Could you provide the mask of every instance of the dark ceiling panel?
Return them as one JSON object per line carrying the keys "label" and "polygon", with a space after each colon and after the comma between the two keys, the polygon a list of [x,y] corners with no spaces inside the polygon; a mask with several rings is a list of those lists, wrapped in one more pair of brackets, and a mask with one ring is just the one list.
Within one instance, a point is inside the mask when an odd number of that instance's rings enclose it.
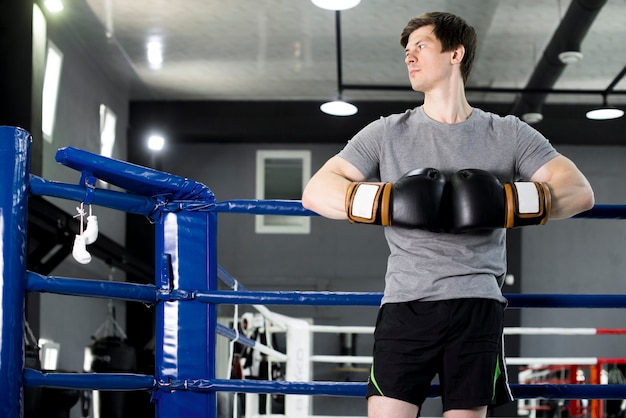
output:
{"label": "dark ceiling panel", "polygon": [[[130,127],[129,136],[132,141],[140,141],[155,130],[163,131],[171,142],[284,143],[304,144],[309,143],[343,143],[367,124],[383,115],[401,112],[421,104],[409,102],[356,102],[360,111],[352,117],[331,117],[319,111],[319,103],[311,101],[270,102],[256,101],[247,102],[227,101],[203,102],[197,101],[171,101],[161,102],[147,101],[143,102],[132,102],[130,108]],[[626,118],[609,121],[592,121],[585,118],[585,112],[592,108],[588,105],[544,105],[544,120],[534,126],[555,144],[580,145],[626,145]],[[482,109],[503,115],[507,114],[509,106],[501,103],[481,104]]]}

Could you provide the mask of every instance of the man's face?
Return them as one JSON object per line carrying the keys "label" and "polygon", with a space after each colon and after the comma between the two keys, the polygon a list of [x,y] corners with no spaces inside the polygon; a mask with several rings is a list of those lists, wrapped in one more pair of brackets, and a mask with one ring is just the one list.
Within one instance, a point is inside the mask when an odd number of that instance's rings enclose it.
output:
{"label": "man's face", "polygon": [[405,51],[405,62],[407,66],[409,78],[413,90],[420,91],[425,93],[438,85],[438,82],[447,77],[451,69],[450,60],[450,53],[441,53],[442,48],[441,43],[435,36],[433,32],[433,25],[419,27],[409,36]]}

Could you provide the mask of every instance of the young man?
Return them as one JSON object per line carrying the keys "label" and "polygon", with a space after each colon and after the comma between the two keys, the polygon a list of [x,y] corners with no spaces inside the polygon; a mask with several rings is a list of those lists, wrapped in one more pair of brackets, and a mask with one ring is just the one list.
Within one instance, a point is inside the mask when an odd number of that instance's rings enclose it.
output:
{"label": "young man", "polygon": [[445,418],[485,417],[488,407],[511,401],[503,355],[503,313],[506,302],[499,287],[506,270],[505,237],[507,228],[546,223],[547,219],[567,218],[594,206],[593,190],[584,176],[570,160],[558,153],[541,134],[514,116],[501,117],[470,106],[463,90],[471,69],[476,46],[476,31],[462,19],[449,13],[426,13],[410,20],[400,36],[412,89],[425,93],[423,105],[403,113],[380,118],[359,132],[311,178],[302,196],[303,206],[328,218],[382,225],[390,248],[384,294],[376,325],[373,362],[368,385],[368,417],[416,417],[428,393],[433,376],[439,374]]}

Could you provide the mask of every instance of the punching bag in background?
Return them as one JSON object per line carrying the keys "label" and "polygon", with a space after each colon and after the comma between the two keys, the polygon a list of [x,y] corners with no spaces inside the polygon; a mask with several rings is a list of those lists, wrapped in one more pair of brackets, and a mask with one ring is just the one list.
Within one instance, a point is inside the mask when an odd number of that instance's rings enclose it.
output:
{"label": "punching bag in background", "polygon": [[[109,336],[94,340],[92,345],[88,347],[91,353],[92,358],[91,367],[91,372],[114,373],[128,373],[137,371],[137,361],[135,348],[127,344],[125,339],[115,336]],[[94,403],[94,407],[98,404],[98,411],[94,411],[94,417],[107,418],[124,418],[125,404],[129,398],[128,392],[118,391],[98,391],[99,403]]]}

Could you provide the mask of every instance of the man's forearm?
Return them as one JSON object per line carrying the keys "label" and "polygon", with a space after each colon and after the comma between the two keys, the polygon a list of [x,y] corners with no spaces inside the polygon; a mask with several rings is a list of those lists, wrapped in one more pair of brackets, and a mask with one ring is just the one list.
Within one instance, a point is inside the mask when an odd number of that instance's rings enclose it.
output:
{"label": "man's forearm", "polygon": [[562,219],[569,218],[581,212],[591,209],[594,204],[594,196],[591,187],[585,177],[581,176],[577,171],[571,171],[567,171],[556,175],[548,182],[552,195],[552,206],[550,215],[550,219]]}
{"label": "man's forearm", "polygon": [[350,181],[339,175],[329,172],[319,172],[313,176],[307,185],[303,193],[302,202],[304,207],[317,213],[322,216],[332,219],[343,220],[347,219],[345,207],[345,197]]}

